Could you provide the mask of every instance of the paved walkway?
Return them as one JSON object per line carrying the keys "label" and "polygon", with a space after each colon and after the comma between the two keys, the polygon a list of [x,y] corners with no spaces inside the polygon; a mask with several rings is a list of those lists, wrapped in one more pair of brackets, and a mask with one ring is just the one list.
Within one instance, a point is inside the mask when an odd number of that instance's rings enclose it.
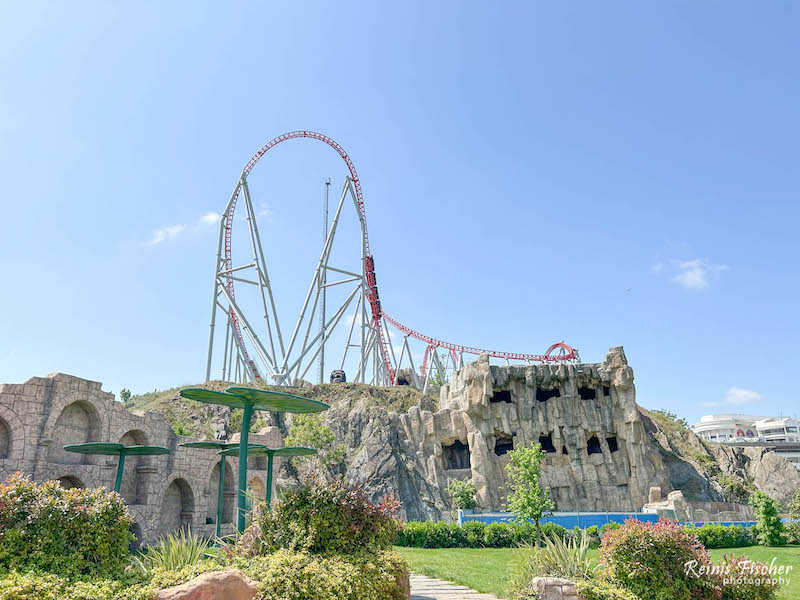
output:
{"label": "paved walkway", "polygon": [[490,594],[479,593],[467,587],[453,584],[449,582],[415,574],[411,574],[410,580],[411,588],[411,600],[497,600],[496,597]]}

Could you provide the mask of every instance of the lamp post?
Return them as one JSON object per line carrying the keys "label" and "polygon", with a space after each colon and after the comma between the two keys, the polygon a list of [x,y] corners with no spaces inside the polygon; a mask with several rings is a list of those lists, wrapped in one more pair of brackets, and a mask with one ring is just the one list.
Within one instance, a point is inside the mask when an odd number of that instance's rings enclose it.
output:
{"label": "lamp post", "polygon": [[118,463],[114,491],[118,493],[120,492],[124,468],[125,457],[129,455],[135,456],[152,455],[159,455],[170,454],[172,451],[165,447],[140,445],[128,446],[118,443],[92,442],[69,445],[64,446],[64,450],[77,453],[91,455],[113,455],[118,456]]}
{"label": "lamp post", "polygon": [[248,438],[254,410],[264,410],[280,413],[317,413],[328,409],[329,405],[319,401],[280,392],[234,386],[227,388],[224,393],[202,388],[187,388],[179,391],[182,397],[206,403],[243,409],[242,428],[239,449],[238,487],[237,506],[237,530],[242,533],[245,523],[246,501],[245,494],[247,475]]}

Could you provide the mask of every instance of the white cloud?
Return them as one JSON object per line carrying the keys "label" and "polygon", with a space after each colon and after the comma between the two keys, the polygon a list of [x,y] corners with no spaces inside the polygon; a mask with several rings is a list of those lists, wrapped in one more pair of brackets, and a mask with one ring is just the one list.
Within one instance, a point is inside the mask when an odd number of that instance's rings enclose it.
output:
{"label": "white cloud", "polygon": [[[697,259],[687,260],[671,260],[670,265],[677,273],[672,277],[671,282],[687,289],[700,291],[710,286],[711,281],[717,279],[720,273],[729,269],[728,265],[721,265],[712,263],[707,259]],[[654,272],[659,273],[664,269],[664,263],[657,263],[653,268]]]}
{"label": "white cloud", "polygon": [[200,225],[213,225],[218,224],[222,216],[213,212],[209,212],[201,217],[198,223]]}
{"label": "white cloud", "polygon": [[734,386],[728,389],[721,401],[713,402],[706,402],[702,405],[708,407],[731,406],[740,406],[748,404],[760,403],[764,399],[761,394],[754,391]]}
{"label": "white cloud", "polygon": [[165,241],[171,241],[177,238],[186,228],[186,226],[182,224],[177,224],[154,230],[151,239],[143,244],[146,246],[152,246],[157,245]]}
{"label": "white cloud", "polygon": [[255,216],[260,217],[269,218],[273,215],[273,211],[268,207],[264,205],[261,205],[257,211]]}
{"label": "white cloud", "polygon": [[173,241],[183,234],[188,231],[199,231],[204,230],[211,226],[218,224],[222,216],[213,212],[208,212],[200,217],[193,226],[182,224],[175,224],[154,230],[150,240],[144,243],[145,246],[154,246],[169,241]]}

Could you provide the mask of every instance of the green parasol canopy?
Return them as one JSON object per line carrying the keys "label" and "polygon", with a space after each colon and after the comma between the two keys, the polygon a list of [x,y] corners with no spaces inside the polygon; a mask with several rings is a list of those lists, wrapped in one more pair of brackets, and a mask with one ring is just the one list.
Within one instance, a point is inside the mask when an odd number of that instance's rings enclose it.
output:
{"label": "green parasol canopy", "polygon": [[84,454],[99,455],[115,455],[119,456],[117,471],[114,489],[115,492],[120,493],[121,485],[124,467],[125,457],[129,455],[141,456],[148,455],[159,455],[170,454],[171,450],[165,447],[142,445],[125,446],[119,443],[88,442],[88,443],[68,445],[63,446],[66,451]]}
{"label": "green parasol canopy", "polygon": [[218,450],[233,447],[238,447],[239,443],[232,443],[220,441],[208,440],[204,441],[182,443],[178,446],[191,448],[212,449],[216,449]]}
{"label": "green parasol canopy", "polygon": [[321,412],[330,408],[328,404],[315,400],[280,392],[258,389],[239,387],[228,387],[225,392],[245,398],[252,403],[255,410],[265,410],[284,413],[314,413]]}
{"label": "green parasol canopy", "polygon": [[[237,529],[242,533],[245,525],[246,502],[245,495],[247,476],[248,437],[254,409],[274,412],[303,413],[315,413],[327,410],[330,406],[322,402],[285,393],[260,389],[233,386],[228,388],[223,393],[202,388],[188,388],[180,390],[180,395],[185,398],[207,403],[243,409],[239,461],[237,511]],[[271,463],[273,456],[268,454]]]}
{"label": "green parasol canopy", "polygon": [[[248,456],[300,456],[317,454],[318,450],[304,447],[284,447],[272,449],[262,445],[249,445],[248,450]],[[239,447],[221,450],[218,454],[222,456],[239,456]]]}

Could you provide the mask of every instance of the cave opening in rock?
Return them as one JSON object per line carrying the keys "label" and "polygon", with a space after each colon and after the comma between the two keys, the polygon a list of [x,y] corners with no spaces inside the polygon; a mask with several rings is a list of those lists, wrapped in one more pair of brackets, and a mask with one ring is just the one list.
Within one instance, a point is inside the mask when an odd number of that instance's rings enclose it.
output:
{"label": "cave opening in rock", "polygon": [[513,438],[497,438],[495,446],[495,453],[498,457],[508,453],[509,451],[513,450]]}
{"label": "cave opening in rock", "polygon": [[507,390],[495,390],[492,397],[490,399],[490,403],[499,403],[503,402],[508,403],[512,403],[511,391]]}
{"label": "cave opening in rock", "polygon": [[610,452],[615,452],[619,450],[618,445],[617,438],[614,436],[610,437],[607,437],[606,439]]}
{"label": "cave opening in rock", "polygon": [[602,454],[602,451],[599,440],[596,435],[592,435],[589,439],[587,443],[587,452],[589,455],[596,454]]}
{"label": "cave opening in rock", "polygon": [[540,402],[544,402],[552,398],[560,397],[560,390],[557,388],[548,390],[546,389],[537,388],[536,393],[536,399]]}
{"label": "cave opening in rock", "polygon": [[544,451],[548,453],[554,453],[557,451],[552,441],[552,433],[547,434],[549,435],[543,436],[539,436],[539,443]]}
{"label": "cave opening in rock", "polygon": [[603,395],[606,397],[610,397],[611,395],[611,388],[608,386],[603,386]]}
{"label": "cave opening in rock", "polygon": [[443,457],[446,470],[461,469],[471,468],[470,455],[469,446],[457,440],[448,446],[443,446]]}
{"label": "cave opening in rock", "polygon": [[593,400],[597,398],[597,390],[593,388],[585,387],[579,387],[578,390],[579,395],[582,400]]}
{"label": "cave opening in rock", "polygon": [[569,454],[566,445],[562,447],[562,455],[567,455]]}

